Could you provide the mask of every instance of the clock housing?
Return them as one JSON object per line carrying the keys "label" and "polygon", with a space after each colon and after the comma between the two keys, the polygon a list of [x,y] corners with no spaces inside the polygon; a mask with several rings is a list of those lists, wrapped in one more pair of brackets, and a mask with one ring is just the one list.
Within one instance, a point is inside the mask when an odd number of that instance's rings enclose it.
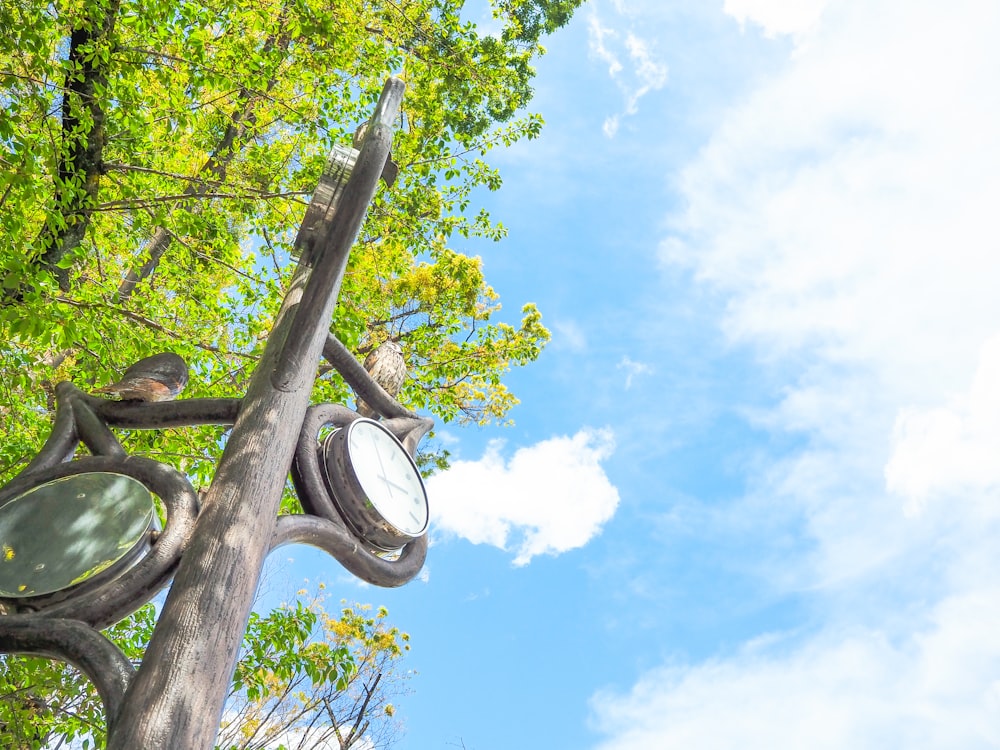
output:
{"label": "clock housing", "polygon": [[397,438],[379,422],[365,418],[360,418],[330,434],[320,446],[320,462],[327,487],[338,511],[351,530],[378,550],[392,552],[426,533],[429,520],[429,512],[426,491],[415,462]]}

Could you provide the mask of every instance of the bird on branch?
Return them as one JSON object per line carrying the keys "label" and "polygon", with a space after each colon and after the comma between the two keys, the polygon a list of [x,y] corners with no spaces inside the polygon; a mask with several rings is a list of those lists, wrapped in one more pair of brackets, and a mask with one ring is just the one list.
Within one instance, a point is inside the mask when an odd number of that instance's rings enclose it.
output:
{"label": "bird on branch", "polygon": [[97,393],[106,394],[121,400],[136,400],[148,402],[168,401],[177,397],[188,382],[188,367],[184,359],[173,353],[161,353],[143,359],[129,367],[118,381],[95,391]]}
{"label": "bird on branch", "polygon": [[[397,396],[405,379],[407,370],[402,348],[398,342],[387,340],[381,344],[367,355],[363,366],[375,382],[379,385],[393,398]],[[377,411],[359,397],[357,401],[357,411],[361,416],[371,418],[376,417]]]}

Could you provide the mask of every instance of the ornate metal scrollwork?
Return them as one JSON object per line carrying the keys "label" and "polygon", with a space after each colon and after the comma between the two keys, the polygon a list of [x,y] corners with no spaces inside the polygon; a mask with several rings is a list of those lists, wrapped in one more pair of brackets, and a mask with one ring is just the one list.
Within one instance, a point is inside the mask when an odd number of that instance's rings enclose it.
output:
{"label": "ornate metal scrollwork", "polygon": [[[0,606],[9,616],[17,614],[73,619],[97,628],[104,628],[123,618],[148,601],[169,582],[192,532],[198,512],[197,494],[185,476],[171,466],[142,457],[127,455],[105,421],[94,409],[104,402],[86,395],[70,383],[61,383],[57,388],[57,412],[53,430],[43,449],[29,467],[0,490],[0,508],[34,488],[54,480],[94,472],[106,472],[124,475],[138,481],[160,499],[166,511],[166,521],[162,530],[151,533],[148,548],[138,561],[119,576],[97,587],[85,582],[48,595],[21,599],[0,599]],[[70,461],[82,441],[93,455]],[[4,619],[0,619],[0,647],[4,646],[3,635]],[[145,408],[156,409],[152,403]]]}
{"label": "ornate metal scrollwork", "polygon": [[[36,457],[16,478],[0,489],[0,508],[38,487],[55,480],[96,472],[120,474],[138,481],[160,500],[167,514],[163,529],[149,532],[148,545],[136,562],[109,581],[84,582],[47,595],[19,598],[0,598],[0,651],[38,653],[74,664],[93,680],[103,698],[109,719],[115,716],[133,670],[119,650],[99,632],[151,600],[170,580],[193,532],[199,509],[198,495],[186,477],[172,466],[146,458],[127,454],[111,428],[151,430],[210,424],[233,425],[243,399],[189,399],[167,402],[112,401],[88,395],[67,381],[56,387],[57,407],[50,436]],[[394,560],[378,554],[354,534],[335,508],[321,475],[318,456],[320,430],[345,426],[361,415],[339,404],[316,404],[309,408],[302,426],[290,475],[305,513],[278,517],[270,549],[293,543],[307,544],[326,551],[359,578],[379,586],[402,586],[420,572],[427,552],[426,536],[406,545]],[[397,415],[384,422],[414,456],[417,443],[432,426],[431,420],[413,415],[383,393],[360,366],[346,367],[345,380],[384,409]],[[347,351],[331,336],[326,348],[341,353]],[[81,442],[91,451],[91,456],[74,457]],[[343,356],[334,356],[331,365],[342,368]]]}

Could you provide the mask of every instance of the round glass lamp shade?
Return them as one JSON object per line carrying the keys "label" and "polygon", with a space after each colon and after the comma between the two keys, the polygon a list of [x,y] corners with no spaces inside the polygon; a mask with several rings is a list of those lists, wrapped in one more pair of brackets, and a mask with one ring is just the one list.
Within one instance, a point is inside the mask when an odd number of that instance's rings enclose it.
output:
{"label": "round glass lamp shade", "polygon": [[129,567],[148,544],[148,534],[155,522],[153,496],[144,485],[132,477],[110,472],[86,472],[46,482],[13,498],[0,509],[0,598],[25,598],[43,596],[75,587],[86,582],[97,582],[112,579]]}

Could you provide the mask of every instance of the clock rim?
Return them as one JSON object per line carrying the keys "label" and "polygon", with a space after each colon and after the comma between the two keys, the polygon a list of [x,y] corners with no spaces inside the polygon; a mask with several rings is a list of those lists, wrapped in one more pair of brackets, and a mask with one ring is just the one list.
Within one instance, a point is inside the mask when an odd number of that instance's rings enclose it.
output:
{"label": "clock rim", "polygon": [[[401,529],[398,525],[386,519],[386,522],[404,534],[413,538],[426,532],[429,524],[429,505],[427,492],[417,466],[407,450],[393,433],[378,422],[367,418],[362,418],[351,423],[348,427],[348,432],[344,438],[347,454],[351,455],[351,437],[356,428],[364,427],[365,424],[376,427],[383,436],[388,436],[396,449],[405,457],[412,472],[413,476],[417,478],[423,496],[424,518],[420,529],[416,531],[409,531]],[[380,516],[385,517],[378,508],[374,502],[372,502]],[[364,486],[358,478],[364,491]]]}
{"label": "clock rim", "polygon": [[[321,472],[338,513],[352,531],[369,544],[382,551],[393,552],[427,533],[430,520],[429,500],[425,485],[413,458],[395,435],[383,425],[375,420],[359,417],[343,427],[338,428],[324,439],[319,449]],[[422,528],[415,534],[401,529],[383,516],[364,490],[351,459],[350,438],[355,426],[364,423],[370,424],[389,437],[408,462],[419,482],[424,501],[425,517]],[[331,471],[331,461],[336,463],[336,471]]]}

